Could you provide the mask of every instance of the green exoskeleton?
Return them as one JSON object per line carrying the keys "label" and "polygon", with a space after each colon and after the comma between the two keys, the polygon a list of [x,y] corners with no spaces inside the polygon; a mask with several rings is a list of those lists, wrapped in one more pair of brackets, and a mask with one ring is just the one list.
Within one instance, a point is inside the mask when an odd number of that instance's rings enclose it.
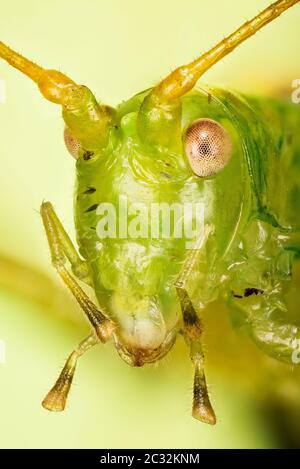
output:
{"label": "green exoskeleton", "polygon": [[[194,366],[193,417],[214,425],[217,419],[209,400],[204,371],[204,357],[201,344],[202,325],[200,312],[220,295],[229,302],[235,321],[244,326],[257,345],[273,357],[291,363],[300,341],[300,330],[288,307],[286,296],[290,282],[293,262],[300,253],[300,114],[297,107],[270,99],[249,98],[220,89],[193,90],[199,78],[211,67],[241,43],[299,1],[279,0],[202,56],[189,64],[178,68],[154,88],[138,94],[115,109],[98,103],[89,88],[77,84],[59,71],[44,69],[16,53],[0,42],[0,56],[35,81],[45,98],[62,106],[66,146],[76,160],[75,223],[80,256],[76,250],[49,202],[42,203],[41,214],[50,248],[53,265],[79,303],[91,326],[91,333],[70,355],[57,381],[43,401],[43,407],[53,411],[62,411],[65,406],[78,358],[92,346],[112,339],[120,356],[130,365],[139,366],[157,361],[168,353],[180,333],[185,337]],[[192,246],[186,231],[180,235],[155,236],[146,229],[150,214],[158,232],[164,229],[162,213],[156,212],[153,220],[153,204],[164,208],[200,204],[204,207],[204,223]],[[92,286],[97,296],[98,307],[91,301],[77,280]],[[118,216],[117,223],[109,209],[113,206],[127,218]],[[140,208],[139,216],[134,216],[133,205]],[[112,217],[117,226],[110,225]]]}

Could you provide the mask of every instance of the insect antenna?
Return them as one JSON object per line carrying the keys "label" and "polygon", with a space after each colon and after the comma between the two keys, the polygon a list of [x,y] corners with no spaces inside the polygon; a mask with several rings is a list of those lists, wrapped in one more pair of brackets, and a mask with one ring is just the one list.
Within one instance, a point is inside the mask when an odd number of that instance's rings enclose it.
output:
{"label": "insect antenna", "polygon": [[63,117],[67,126],[74,137],[78,139],[85,149],[90,150],[96,149],[105,145],[108,137],[110,124],[113,116],[112,109],[105,106],[99,105],[91,91],[86,87],[82,85],[78,85],[71,79],[59,71],[55,70],[47,70],[36,64],[10,48],[2,42],[0,42],[0,57],[7,61],[11,65],[29,77],[37,84],[43,96],[51,102],[59,104],[63,106]]}
{"label": "insect antenna", "polygon": [[279,0],[272,4],[251,20],[245,23],[233,33],[220,42],[210,50],[195,60],[188,64],[179,67],[175,70],[162,81],[152,90],[151,94],[155,97],[155,101],[164,103],[178,98],[191,90],[202,75],[215,64],[224,57],[229,54],[239,45],[257,32],[263,27],[274,20],[284,12],[300,1],[298,0]]}

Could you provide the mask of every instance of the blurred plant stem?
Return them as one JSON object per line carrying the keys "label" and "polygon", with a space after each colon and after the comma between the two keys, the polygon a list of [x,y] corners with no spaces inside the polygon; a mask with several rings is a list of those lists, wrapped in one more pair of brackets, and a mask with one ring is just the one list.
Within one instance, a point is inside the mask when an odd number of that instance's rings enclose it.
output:
{"label": "blurred plant stem", "polygon": [[10,257],[0,252],[0,288],[7,290],[24,298],[40,306],[60,318],[77,325],[83,324],[79,313],[78,315],[79,308],[73,299],[65,288],[57,283],[49,276],[40,270]]}

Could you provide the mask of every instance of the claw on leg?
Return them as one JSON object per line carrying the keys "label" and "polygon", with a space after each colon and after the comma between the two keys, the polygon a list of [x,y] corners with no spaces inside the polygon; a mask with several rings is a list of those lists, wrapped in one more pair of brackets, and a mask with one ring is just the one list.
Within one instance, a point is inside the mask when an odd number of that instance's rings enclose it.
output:
{"label": "claw on leg", "polygon": [[196,365],[194,379],[193,402],[192,415],[195,419],[199,420],[204,423],[212,425],[216,425],[216,417],[208,396],[207,388],[206,383],[204,372]]}
{"label": "claw on leg", "polygon": [[54,411],[59,412],[65,410],[66,403],[73,379],[77,363],[78,358],[82,355],[88,350],[95,345],[99,343],[98,337],[93,334],[91,334],[84,340],[79,344],[78,348],[71,353],[67,361],[56,382],[46,396],[42,402],[42,406],[46,409],[50,411]]}
{"label": "claw on leg", "polygon": [[192,415],[195,419],[199,420],[204,423],[212,425],[216,425],[216,417],[209,398],[208,393],[203,365],[204,357],[201,349],[201,355],[199,358],[199,350],[197,353],[198,356],[192,359],[195,365],[194,383],[193,392],[193,400]]}
{"label": "claw on leg", "polygon": [[182,283],[178,282],[176,285],[177,294],[181,305],[183,317],[183,335],[190,348],[190,356],[195,368],[193,392],[193,399],[192,416],[196,419],[211,425],[216,425],[216,417],[209,399],[204,370],[204,355],[200,339],[202,334],[203,328],[200,320],[195,310],[187,292]]}
{"label": "claw on leg", "polygon": [[48,393],[42,402],[42,406],[46,409],[50,411],[54,411],[58,412],[64,410],[72,382],[77,362],[77,355],[74,351],[68,359],[60,375],[55,384],[52,388]]}

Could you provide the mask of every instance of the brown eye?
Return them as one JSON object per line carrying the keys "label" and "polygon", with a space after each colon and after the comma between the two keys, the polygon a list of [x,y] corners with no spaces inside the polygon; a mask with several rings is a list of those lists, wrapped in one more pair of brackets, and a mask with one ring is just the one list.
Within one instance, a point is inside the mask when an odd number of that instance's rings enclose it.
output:
{"label": "brown eye", "polygon": [[231,157],[232,147],[231,139],[228,133],[220,124],[213,120],[204,118],[191,123],[184,136],[185,151],[193,171],[197,176],[204,177],[212,176],[222,170],[226,165]]}
{"label": "brown eye", "polygon": [[64,134],[64,139],[67,149],[72,156],[76,159],[78,159],[82,150],[82,147],[80,143],[72,134],[68,128],[69,127],[65,127]]}

